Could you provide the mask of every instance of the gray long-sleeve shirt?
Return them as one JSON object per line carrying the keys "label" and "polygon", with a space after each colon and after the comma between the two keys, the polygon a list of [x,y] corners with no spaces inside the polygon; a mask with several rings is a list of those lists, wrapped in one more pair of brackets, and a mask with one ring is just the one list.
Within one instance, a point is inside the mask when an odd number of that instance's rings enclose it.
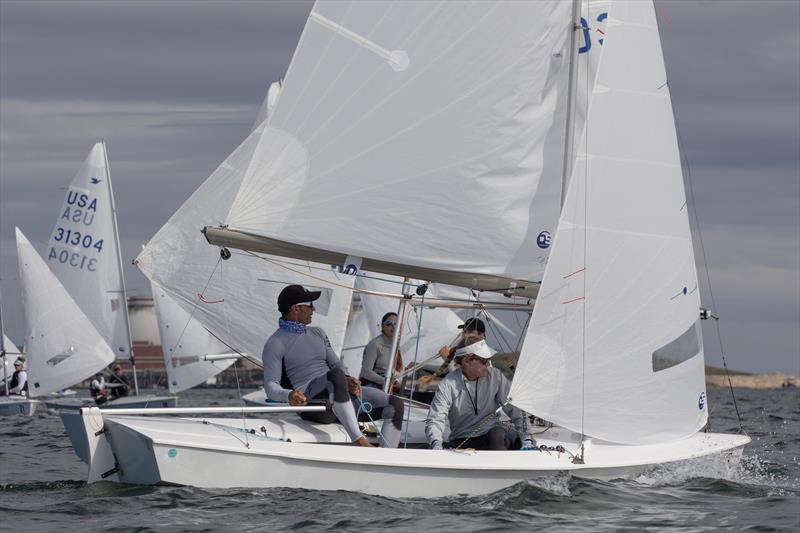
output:
{"label": "gray long-sleeve shirt", "polygon": [[264,386],[268,399],[279,402],[287,402],[290,389],[284,389],[281,385],[281,370],[283,365],[293,388],[305,392],[307,386],[314,379],[339,366],[347,374],[346,369],[332,348],[326,334],[318,327],[306,327],[305,332],[294,332],[279,328],[267,341],[262,352],[262,359],[264,371]]}
{"label": "gray long-sleeve shirt", "polygon": [[390,358],[392,339],[388,339],[385,335],[381,334],[369,341],[364,350],[360,377],[380,385],[384,385]]}
{"label": "gray long-sleeve shirt", "polygon": [[[485,418],[495,412],[497,408],[506,403],[510,387],[510,383],[498,369],[490,366],[488,375],[475,381],[469,381],[464,378],[460,368],[448,374],[440,383],[429,410],[426,422],[426,437],[431,445],[435,440],[442,444],[445,425],[449,419],[451,432],[449,436],[450,441],[483,435],[500,422],[497,418],[486,422],[481,426]],[[509,404],[502,408],[510,418],[522,439],[527,429],[524,418],[519,410]]]}

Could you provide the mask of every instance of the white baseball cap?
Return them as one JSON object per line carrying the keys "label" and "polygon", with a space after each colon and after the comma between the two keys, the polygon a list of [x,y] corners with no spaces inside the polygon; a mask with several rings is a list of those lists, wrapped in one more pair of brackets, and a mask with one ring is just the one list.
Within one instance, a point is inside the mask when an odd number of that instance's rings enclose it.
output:
{"label": "white baseball cap", "polygon": [[459,357],[471,354],[485,359],[489,359],[498,352],[489,347],[485,340],[481,340],[474,343],[456,350],[455,357]]}

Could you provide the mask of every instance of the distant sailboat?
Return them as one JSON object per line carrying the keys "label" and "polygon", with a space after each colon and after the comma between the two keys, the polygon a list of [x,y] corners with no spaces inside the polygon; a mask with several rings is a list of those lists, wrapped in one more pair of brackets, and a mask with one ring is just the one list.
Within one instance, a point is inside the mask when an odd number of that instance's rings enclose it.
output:
{"label": "distant sailboat", "polygon": [[[175,405],[175,396],[138,396],[138,382],[132,348],[127,303],[116,218],[116,211],[105,142],[98,142],[92,148],[70,184],[48,243],[47,264],[112,349],[116,360],[127,360],[131,363],[134,388],[137,395],[119,398],[107,403],[104,407],[120,406]],[[48,400],[47,405],[55,408],[80,406],[84,400],[75,398]],[[76,382],[88,378],[90,373],[78,378]]]}
{"label": "distant sailboat", "polygon": [[2,370],[3,388],[3,394],[0,398],[0,416],[20,415],[27,416],[33,416],[39,402],[25,396],[9,394],[9,383],[15,370],[14,367],[14,361],[22,354],[15,344],[7,337],[3,328],[2,313],[2,298],[0,298],[0,356],[3,366]]}
{"label": "distant sailboat", "polygon": [[34,398],[44,396],[67,387],[83,380],[104,368],[114,360],[114,353],[86,315],[80,308],[21,231],[17,227],[16,236],[26,327],[25,341],[29,379],[28,394]]}

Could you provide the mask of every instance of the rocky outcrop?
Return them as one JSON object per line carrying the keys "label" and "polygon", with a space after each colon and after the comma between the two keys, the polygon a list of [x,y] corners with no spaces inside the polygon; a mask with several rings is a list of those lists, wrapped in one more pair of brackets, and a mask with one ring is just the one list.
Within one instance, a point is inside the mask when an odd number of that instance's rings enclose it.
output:
{"label": "rocky outcrop", "polygon": [[[782,373],[760,374],[749,374],[731,373],[730,378],[730,384],[735,388],[758,389],[771,389],[791,387],[796,387],[800,384],[797,377]],[[710,388],[729,387],[728,378],[724,373],[718,374],[712,374],[706,373],[706,385]]]}

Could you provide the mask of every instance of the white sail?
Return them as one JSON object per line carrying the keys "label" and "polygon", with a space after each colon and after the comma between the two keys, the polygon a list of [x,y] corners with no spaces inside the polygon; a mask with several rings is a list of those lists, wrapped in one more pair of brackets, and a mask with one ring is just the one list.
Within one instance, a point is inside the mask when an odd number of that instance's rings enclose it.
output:
{"label": "white sail", "polygon": [[115,226],[110,177],[104,143],[100,142],[94,145],[70,185],[49,240],[46,257],[48,265],[113,349],[117,358],[130,358],[130,342],[127,312],[121,269],[117,256],[118,246]]}
{"label": "white sail", "polygon": [[[168,388],[171,393],[177,393],[200,384],[215,376],[230,366],[238,356],[234,354],[211,335],[163,290],[152,284],[152,290],[168,382]],[[230,355],[231,358],[207,361],[202,358],[208,355]]]}
{"label": "white sail", "polygon": [[654,8],[651,2],[619,1],[609,10],[608,29],[596,85],[591,97],[587,122],[552,251],[510,394],[514,405],[564,427],[612,442],[632,444],[670,441],[691,435],[704,426],[707,419],[702,342],[698,323],[699,293],[673,116]]}
{"label": "white sail", "polygon": [[263,123],[271,114],[278,100],[282,84],[281,80],[271,83],[267,92],[251,129],[251,132]]}
{"label": "white sail", "polygon": [[362,307],[351,311],[350,319],[346,329],[341,355],[344,365],[348,370],[348,374],[356,377],[359,373],[363,358],[363,352],[367,344],[374,336],[374,329],[370,327],[369,319]]}
{"label": "white sail", "polygon": [[335,351],[339,353],[342,347],[351,296],[352,276],[339,275],[328,266],[302,263],[280,266],[273,261],[235,252],[228,261],[221,260],[219,249],[208,245],[199,232],[204,225],[222,223],[229,210],[264,126],[256,129],[208,178],[156,234],[137,257],[136,264],[148,278],[161,288],[207,329],[237,352],[259,358],[266,339],[278,326],[277,294],[288,284],[300,284],[310,289],[324,291],[318,303],[312,324],[325,330]]}
{"label": "white sail", "polygon": [[104,339],[20,230],[16,228],[16,235],[26,325],[25,343],[27,355],[27,368],[29,375],[29,395],[33,397],[40,396],[66,388],[84,379],[108,365],[115,359],[115,355]]}
{"label": "white sail", "polygon": [[392,4],[363,2],[316,3],[283,85],[280,99],[265,129],[227,221],[231,228],[297,245],[345,253],[353,256],[440,270],[540,281],[548,251],[536,245],[538,234],[555,229],[558,213],[562,162],[559,154],[545,153],[545,145],[563,146],[563,124],[553,120],[564,99],[570,3],[555,0],[535,2],[397,2]]}

